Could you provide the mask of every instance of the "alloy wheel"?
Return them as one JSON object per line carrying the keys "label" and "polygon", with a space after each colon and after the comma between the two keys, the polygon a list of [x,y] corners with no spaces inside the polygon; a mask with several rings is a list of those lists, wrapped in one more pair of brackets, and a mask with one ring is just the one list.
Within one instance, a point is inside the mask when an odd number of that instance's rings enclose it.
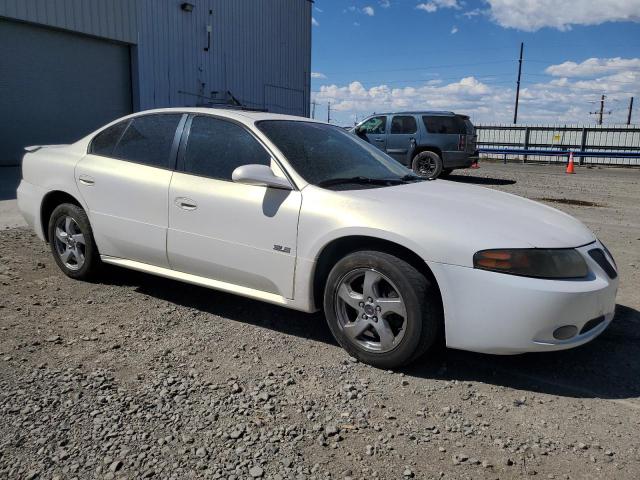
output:
{"label": "alloy wheel", "polygon": [[417,172],[420,176],[427,177],[432,176],[435,172],[437,167],[436,163],[432,157],[428,157],[418,160],[417,165]]}
{"label": "alloy wheel", "polygon": [[74,218],[68,215],[63,215],[57,221],[55,227],[55,238],[54,240],[57,254],[67,269],[75,271],[81,269],[85,262],[86,248],[85,237],[78,224]]}
{"label": "alloy wheel", "polygon": [[355,345],[368,352],[383,353],[393,350],[401,341],[405,334],[407,318],[405,303],[399,290],[391,280],[376,270],[368,268],[359,268],[348,273],[339,281],[335,296],[336,314],[339,326],[350,341]]}

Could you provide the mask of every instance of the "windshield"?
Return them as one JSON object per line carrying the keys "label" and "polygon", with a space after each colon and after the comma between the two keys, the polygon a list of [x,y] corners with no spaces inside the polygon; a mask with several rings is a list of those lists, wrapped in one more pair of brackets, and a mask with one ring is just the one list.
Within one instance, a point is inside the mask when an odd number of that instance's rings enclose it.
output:
{"label": "windshield", "polygon": [[257,122],[257,126],[281,151],[298,174],[311,184],[322,186],[338,185],[385,186],[422,180],[411,171],[366,142],[338,127],[320,123],[285,120],[267,120]]}

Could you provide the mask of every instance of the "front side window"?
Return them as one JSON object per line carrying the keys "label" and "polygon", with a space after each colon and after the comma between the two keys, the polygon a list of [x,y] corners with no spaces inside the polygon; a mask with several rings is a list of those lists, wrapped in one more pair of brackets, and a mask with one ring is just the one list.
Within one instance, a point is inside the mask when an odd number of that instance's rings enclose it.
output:
{"label": "front side window", "polygon": [[95,136],[92,141],[89,149],[89,153],[96,155],[104,156],[108,157],[112,156],[115,147],[129,123],[129,120],[125,120],[109,127]]}
{"label": "front side window", "polygon": [[285,156],[292,167],[308,182],[315,185],[324,186],[339,182],[351,185],[384,186],[411,181],[418,181],[420,177],[416,176],[408,169],[365,141],[335,126],[311,122],[283,120],[267,120],[257,122],[258,128],[272,141]]}
{"label": "front side window", "polygon": [[255,164],[270,165],[271,157],[258,141],[243,127],[231,122],[207,116],[197,116],[193,118],[184,156],[184,172],[192,174],[211,178],[231,181],[233,171],[238,167],[249,164]]}
{"label": "front side window", "polygon": [[368,134],[385,134],[386,130],[386,116],[377,116],[368,119],[359,126],[358,131]]}
{"label": "front side window", "polygon": [[153,114],[133,118],[113,152],[113,157],[160,168],[172,168],[171,151],[177,127],[183,114]]}
{"label": "front side window", "polygon": [[423,116],[423,121],[428,132],[438,134],[466,134],[466,126],[464,121],[461,117],[455,116]]}
{"label": "front side window", "polygon": [[395,115],[392,120],[391,129],[390,134],[413,134],[417,132],[417,123],[414,116],[405,116]]}

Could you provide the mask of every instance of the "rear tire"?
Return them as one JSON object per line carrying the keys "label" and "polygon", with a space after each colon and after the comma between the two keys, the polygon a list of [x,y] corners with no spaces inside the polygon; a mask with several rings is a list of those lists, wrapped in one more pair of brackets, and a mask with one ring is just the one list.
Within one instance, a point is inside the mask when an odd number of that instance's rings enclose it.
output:
{"label": "rear tire", "polygon": [[439,295],[429,280],[414,267],[398,257],[380,251],[359,251],[350,254],[338,261],[329,274],[324,294],[324,311],[329,326],[338,343],[352,356],[363,362],[379,368],[395,368],[409,363],[421,356],[433,345],[438,337],[442,318]]}
{"label": "rear tire", "polygon": [[424,151],[415,156],[412,162],[412,170],[419,176],[432,180],[438,178],[443,170],[443,162],[439,155],[434,152],[428,151]]}
{"label": "rear tire", "polygon": [[48,228],[48,237],[53,256],[60,269],[70,278],[84,280],[88,279],[95,275],[101,263],[89,220],[84,210],[76,205],[65,203],[55,208],[50,217]]}

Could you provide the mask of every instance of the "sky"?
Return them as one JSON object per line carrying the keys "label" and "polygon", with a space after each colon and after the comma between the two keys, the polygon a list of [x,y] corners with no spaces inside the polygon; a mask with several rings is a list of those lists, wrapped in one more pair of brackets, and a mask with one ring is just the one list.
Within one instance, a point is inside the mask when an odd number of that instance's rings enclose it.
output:
{"label": "sky", "polygon": [[513,123],[513,118],[520,42],[524,43],[518,124],[594,124],[602,93],[606,95],[604,124],[626,124],[629,97],[635,96],[633,123],[640,124],[640,0],[316,0],[313,4],[311,97],[316,103],[314,117],[327,120],[327,103],[331,102],[331,123],[350,125],[374,112],[429,109],[454,111],[468,114],[476,124]]}

